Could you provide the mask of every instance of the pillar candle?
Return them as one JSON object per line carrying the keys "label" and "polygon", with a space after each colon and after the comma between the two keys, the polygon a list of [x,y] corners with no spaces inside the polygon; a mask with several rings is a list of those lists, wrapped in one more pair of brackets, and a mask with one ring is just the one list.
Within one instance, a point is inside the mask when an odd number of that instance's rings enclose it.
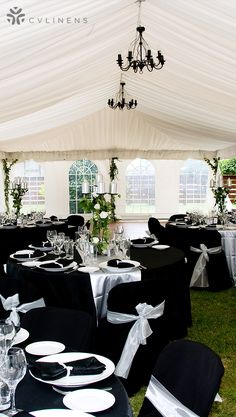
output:
{"label": "pillar candle", "polygon": [[117,194],[117,183],[113,181],[110,183],[110,194]]}
{"label": "pillar candle", "polygon": [[97,193],[100,194],[105,194],[105,183],[103,182],[99,182],[97,185]]}
{"label": "pillar candle", "polygon": [[89,185],[88,181],[84,181],[82,184],[82,194],[89,194]]}

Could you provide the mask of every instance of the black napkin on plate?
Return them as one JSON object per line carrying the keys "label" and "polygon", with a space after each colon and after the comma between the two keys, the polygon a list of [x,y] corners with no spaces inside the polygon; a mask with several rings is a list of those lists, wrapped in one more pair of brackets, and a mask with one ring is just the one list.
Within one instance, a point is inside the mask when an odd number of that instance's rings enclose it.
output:
{"label": "black napkin on plate", "polygon": [[33,248],[34,247],[38,247],[42,248],[45,247],[47,248],[52,247],[51,243],[47,241],[46,242],[42,241],[36,241],[31,244]]}
{"label": "black napkin on plate", "polygon": [[149,244],[155,241],[154,240],[153,238],[146,237],[148,238],[145,237],[145,238],[134,239],[130,241],[134,244]]}
{"label": "black napkin on plate", "polygon": [[116,259],[112,259],[107,262],[107,266],[116,267],[117,267],[118,263],[121,262],[121,259],[115,258]]}
{"label": "black napkin on plate", "polygon": [[117,267],[122,269],[123,268],[129,268],[134,266],[134,264],[127,262],[122,262],[124,261],[120,262],[119,262],[117,266]]}
{"label": "black napkin on plate", "polygon": [[16,415],[15,413],[15,417],[32,417],[32,414],[31,414],[26,411],[22,411],[18,412]]}
{"label": "black napkin on plate", "polygon": [[133,267],[134,265],[128,262],[121,261],[120,259],[112,259],[107,262],[107,264],[108,266],[118,268],[126,268]]}
{"label": "black napkin on plate", "polygon": [[19,259],[29,259],[38,257],[42,256],[42,252],[38,250],[34,250],[36,251],[32,251],[34,252],[30,254],[31,253],[21,253],[17,254],[17,253],[13,255],[14,258]]}
{"label": "black napkin on plate", "polygon": [[[33,362],[35,363],[29,364],[29,368],[31,372],[34,376],[43,380],[56,380],[63,377],[67,375],[67,369],[62,365],[56,362]],[[86,358],[73,361],[65,363],[65,366],[73,368],[69,371],[71,376],[82,375],[88,375],[99,374],[103,372],[106,368],[105,364],[101,363],[98,359],[93,356]]]}
{"label": "black napkin on plate", "polygon": [[43,265],[45,268],[50,268],[48,269],[53,268],[51,269],[55,268],[58,268],[59,271],[60,269],[68,266],[73,263],[71,262],[73,261],[66,259],[59,259],[54,262],[46,263]]}

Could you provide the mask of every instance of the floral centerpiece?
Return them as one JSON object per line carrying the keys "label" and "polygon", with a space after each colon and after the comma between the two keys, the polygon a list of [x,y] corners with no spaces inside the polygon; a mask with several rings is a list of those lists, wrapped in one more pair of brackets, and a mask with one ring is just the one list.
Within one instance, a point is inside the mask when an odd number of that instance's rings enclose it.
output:
{"label": "floral centerpiece", "polygon": [[111,208],[111,203],[105,199],[105,195],[92,192],[92,198],[87,196],[83,197],[80,201],[80,206],[83,208],[84,212],[92,213],[92,217],[90,223],[90,234],[92,242],[96,244],[98,249],[98,252],[101,253],[107,249],[109,242],[110,236],[110,232],[109,225],[112,221]]}
{"label": "floral centerpiece", "polygon": [[222,176],[220,172],[220,159],[219,157],[217,158],[213,158],[213,160],[212,161],[206,158],[204,158],[205,162],[209,165],[213,172],[213,178],[211,181],[210,187],[211,187],[215,200],[215,205],[218,211],[218,215],[222,217],[222,214],[226,212],[226,200],[229,193],[229,188],[224,186]]}

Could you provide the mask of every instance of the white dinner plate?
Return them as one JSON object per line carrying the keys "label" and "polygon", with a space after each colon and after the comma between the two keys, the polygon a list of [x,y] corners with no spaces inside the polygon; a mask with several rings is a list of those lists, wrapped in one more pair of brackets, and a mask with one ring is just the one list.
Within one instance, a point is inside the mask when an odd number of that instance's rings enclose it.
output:
{"label": "white dinner plate", "polygon": [[65,345],[59,342],[51,341],[38,341],[40,342],[35,342],[28,345],[25,348],[26,351],[31,354],[36,355],[42,356],[56,354],[61,352],[65,349]]}
{"label": "white dinner plate", "polygon": [[[32,256],[34,252],[34,250],[30,250],[25,249],[27,250],[22,250],[18,251],[13,254],[10,255],[10,258],[17,260],[19,262],[26,262],[27,260],[32,261],[40,259],[46,256],[45,252],[40,255],[33,257],[35,256]],[[20,254],[27,254],[32,255],[28,258],[18,258],[17,255]]]}
{"label": "white dinner plate", "polygon": [[155,249],[160,250],[164,250],[168,248],[170,248],[170,246],[168,245],[156,245],[152,247]]}
{"label": "white dinner plate", "polygon": [[[55,261],[43,261],[45,262],[41,262],[36,265],[39,268],[49,272],[62,272],[71,269],[75,268],[77,266],[77,262],[73,261],[68,265],[64,267],[57,262]],[[47,264],[50,264],[53,263],[55,264],[55,268],[47,268]]]}
{"label": "white dinner plate", "polygon": [[158,243],[158,240],[153,240],[153,242],[147,243],[132,243],[131,241],[131,245],[134,247],[139,248],[143,248],[150,247]]}
{"label": "white dinner plate", "polygon": [[99,269],[98,267],[88,266],[84,266],[86,267],[80,267],[79,266],[78,271],[84,272],[93,273],[100,270]]}
{"label": "white dinner plate", "polygon": [[24,266],[32,268],[37,266],[38,265],[38,261],[37,260],[35,261],[27,261],[22,263],[22,266]]}
{"label": "white dinner plate", "polygon": [[136,261],[124,260],[121,262],[126,262],[133,265],[132,267],[122,268],[114,267],[107,265],[107,262],[103,262],[99,264],[99,267],[102,269],[112,272],[120,273],[129,272],[136,268],[140,266],[140,263]]}
{"label": "white dinner plate", "polygon": [[35,246],[31,244],[29,244],[28,247],[35,250],[46,251],[44,252],[52,251],[53,249],[53,248],[51,245],[50,247],[44,246]]}
{"label": "white dinner plate", "polygon": [[53,362],[64,363],[69,362],[75,360],[87,358],[93,356],[106,366],[105,370],[101,374],[88,375],[84,375],[66,376],[56,380],[51,381],[49,380],[43,380],[34,376],[31,371],[29,371],[33,378],[38,380],[47,384],[64,387],[78,387],[93,383],[105,379],[110,376],[114,372],[115,366],[113,362],[109,359],[103,356],[95,354],[80,352],[65,352],[54,355],[46,356],[37,360],[41,362]]}
{"label": "white dinner plate", "polygon": [[42,410],[39,410],[33,411],[28,414],[30,414],[34,417],[95,417],[90,414],[75,410],[57,409],[46,409]]}
{"label": "white dinner plate", "polygon": [[24,328],[20,328],[20,329],[17,333],[15,337],[14,336],[13,345],[15,345],[21,343],[26,340],[29,336],[29,332],[25,329]]}
{"label": "white dinner plate", "polygon": [[108,392],[101,389],[81,389],[69,393],[64,396],[63,401],[64,405],[69,408],[73,410],[79,410],[87,412],[99,412],[107,409],[111,407],[115,403],[115,399],[114,395]]}

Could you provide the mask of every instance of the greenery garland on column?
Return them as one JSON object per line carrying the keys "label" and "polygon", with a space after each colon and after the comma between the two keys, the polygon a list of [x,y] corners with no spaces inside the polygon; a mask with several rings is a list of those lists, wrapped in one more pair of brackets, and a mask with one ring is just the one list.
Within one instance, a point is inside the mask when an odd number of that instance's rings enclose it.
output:
{"label": "greenery garland on column", "polygon": [[219,165],[220,158],[219,157],[217,158],[213,158],[213,161],[210,160],[206,158],[204,158],[205,162],[210,166],[213,172],[214,181],[215,187],[211,188],[215,199],[215,207],[216,205],[220,214],[224,213],[226,208],[226,200],[227,196],[229,193],[229,189],[226,187],[222,186],[218,186],[217,181],[217,173]]}
{"label": "greenery garland on column", "polygon": [[19,160],[17,159],[12,160],[14,161],[9,162],[7,158],[2,160],[2,163],[4,175],[4,192],[5,204],[6,212],[8,215],[10,210],[9,203],[9,197],[10,179],[10,173],[12,166]]}
{"label": "greenery garland on column", "polygon": [[[112,157],[110,161],[110,167],[109,171],[110,181],[113,182],[118,176],[118,168],[116,164],[116,161],[119,161],[118,157]],[[114,223],[115,222],[119,219],[116,216],[116,205],[115,201],[116,197],[120,197],[120,195],[118,193],[117,195],[111,194],[110,198],[111,206],[111,219]]]}

